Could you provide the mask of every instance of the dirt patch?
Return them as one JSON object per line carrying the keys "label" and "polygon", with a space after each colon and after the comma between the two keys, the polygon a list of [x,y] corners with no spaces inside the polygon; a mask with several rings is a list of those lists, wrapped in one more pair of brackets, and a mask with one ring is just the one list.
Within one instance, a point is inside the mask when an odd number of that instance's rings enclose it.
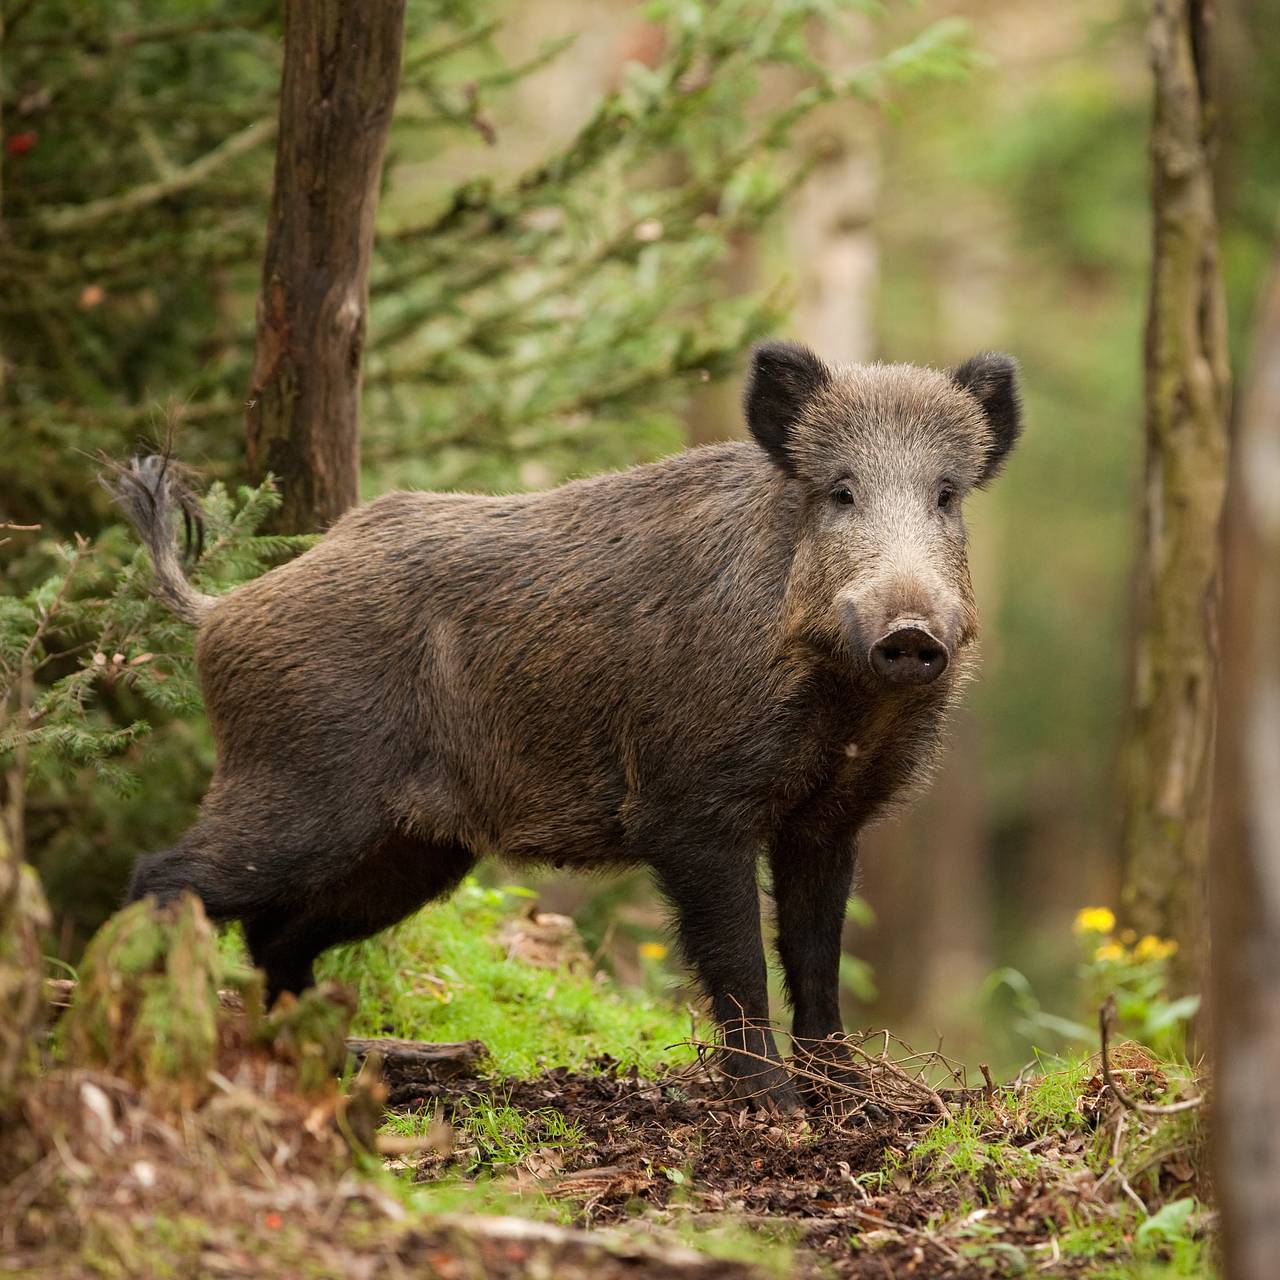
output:
{"label": "dirt patch", "polygon": [[[1025,1089],[943,1089],[947,1113],[971,1116],[968,1156],[926,1139],[941,1117],[922,1106],[875,1121],[833,1109],[801,1119],[764,1116],[723,1101],[715,1080],[695,1071],[648,1083],[604,1060],[596,1074],[555,1070],[532,1080],[465,1078],[442,1084],[402,1085],[393,1104],[405,1113],[426,1108],[455,1127],[457,1144],[410,1162],[415,1180],[428,1183],[450,1173],[495,1180],[511,1189],[548,1197],[572,1209],[575,1224],[592,1227],[636,1221],[703,1228],[729,1223],[796,1243],[796,1275],[863,1277],[939,1276],[967,1280],[1030,1273],[1058,1276],[1085,1274],[1108,1256],[1105,1248],[1071,1257],[1061,1244],[1074,1224],[1088,1219],[1102,1225],[1133,1216],[1119,1165],[1104,1158],[1115,1131],[1125,1141],[1126,1118],[1097,1075],[1081,1077],[1075,1102],[1076,1122],[1059,1130],[1032,1122],[1023,1104]],[[503,1161],[475,1137],[474,1117],[513,1113],[522,1117],[520,1158]],[[1189,1191],[1179,1180],[1187,1156],[1172,1145],[1158,1154],[1145,1186],[1150,1208]],[[1119,1059],[1135,1087],[1154,1096],[1165,1084],[1150,1057],[1133,1049]],[[1113,1259],[1127,1256],[1128,1239],[1117,1229]]]}
{"label": "dirt patch", "polygon": [[[535,1150],[510,1172],[524,1186],[535,1185],[547,1194],[581,1200],[580,1218],[591,1223],[619,1221],[644,1208],[663,1208],[675,1201],[694,1208],[754,1215],[767,1213],[821,1215],[838,1204],[858,1202],[866,1193],[852,1181],[856,1175],[879,1167],[887,1141],[900,1129],[894,1122],[878,1128],[766,1116],[723,1101],[718,1083],[689,1073],[647,1083],[605,1061],[596,1074],[556,1070],[531,1080],[474,1078],[402,1091],[392,1104],[406,1111],[432,1106],[459,1129],[463,1140],[449,1153],[435,1153],[420,1161],[414,1177],[426,1181],[453,1169],[473,1170],[492,1163],[466,1139],[466,1118],[479,1107],[508,1107],[530,1118],[526,1136]],[[539,1113],[555,1111],[581,1138],[552,1156],[538,1147]]]}
{"label": "dirt patch", "polygon": [[[926,1190],[878,1196],[865,1182],[878,1183],[887,1145],[908,1138],[912,1129],[895,1118],[876,1124],[829,1115],[800,1119],[764,1116],[723,1101],[717,1082],[690,1073],[646,1083],[604,1061],[598,1075],[558,1070],[532,1080],[455,1080],[446,1085],[426,1085],[413,1097],[402,1095],[396,1102],[404,1111],[427,1107],[456,1125],[460,1140],[452,1151],[432,1153],[416,1163],[415,1181],[432,1181],[451,1171],[498,1175],[520,1190],[537,1192],[573,1206],[576,1223],[587,1226],[622,1224],[639,1216],[665,1225],[709,1228],[721,1224],[750,1227],[801,1244],[797,1274],[818,1274],[819,1259],[842,1275],[861,1275],[860,1237],[888,1222],[908,1227],[925,1224],[939,1196]],[[467,1116],[493,1108],[510,1108],[529,1118],[525,1132],[532,1149],[517,1165],[496,1169],[468,1135]],[[538,1146],[539,1118],[555,1111],[581,1139],[567,1149],[545,1150]],[[923,1260],[945,1261],[945,1254],[923,1238],[907,1251],[908,1275]],[[874,1275],[885,1276],[877,1261]]]}

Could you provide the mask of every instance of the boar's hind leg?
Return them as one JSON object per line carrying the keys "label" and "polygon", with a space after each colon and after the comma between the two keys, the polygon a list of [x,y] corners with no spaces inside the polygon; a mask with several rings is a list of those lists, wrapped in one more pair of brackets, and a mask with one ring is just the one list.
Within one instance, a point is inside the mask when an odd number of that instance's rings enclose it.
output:
{"label": "boar's hind leg", "polygon": [[734,1096],[782,1111],[798,1109],[798,1098],[786,1069],[781,1063],[769,1024],[766,965],[761,934],[758,892],[754,859],[749,853],[724,856],[687,850],[669,850],[656,870],[660,887],[676,909],[680,942],[687,960],[694,966],[711,1002],[713,1015],[720,1026],[723,1043],[721,1065],[731,1079]]}
{"label": "boar's hind leg", "polygon": [[278,902],[245,918],[245,933],[254,964],[266,972],[268,1004],[284,991],[299,992],[314,984],[313,963],[321,953],[334,945],[371,936],[408,916],[429,901],[448,895],[475,864],[475,856],[461,845],[427,842],[396,833],[382,839],[345,874],[294,902]]}
{"label": "boar's hind leg", "polygon": [[134,867],[127,894],[129,903],[150,895],[163,905],[188,891],[200,897],[209,917],[220,922],[239,918],[261,903],[272,882],[272,877],[261,872],[272,870],[269,857],[227,856],[227,851],[241,849],[244,842],[220,836],[218,823],[203,819],[189,829],[177,843],[167,850],[141,857]]}

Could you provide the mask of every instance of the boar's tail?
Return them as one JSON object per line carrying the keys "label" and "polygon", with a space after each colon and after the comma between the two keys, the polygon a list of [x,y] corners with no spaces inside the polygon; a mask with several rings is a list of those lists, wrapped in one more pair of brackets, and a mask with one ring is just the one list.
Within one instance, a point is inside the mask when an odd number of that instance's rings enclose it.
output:
{"label": "boar's tail", "polygon": [[200,503],[186,482],[181,467],[166,454],[135,458],[125,465],[110,464],[110,473],[103,481],[136,530],[152,559],[155,576],[153,592],[178,618],[197,624],[216,598],[198,592],[186,578],[176,544],[175,513],[181,513],[184,532],[184,556],[194,562],[203,551],[204,523]]}

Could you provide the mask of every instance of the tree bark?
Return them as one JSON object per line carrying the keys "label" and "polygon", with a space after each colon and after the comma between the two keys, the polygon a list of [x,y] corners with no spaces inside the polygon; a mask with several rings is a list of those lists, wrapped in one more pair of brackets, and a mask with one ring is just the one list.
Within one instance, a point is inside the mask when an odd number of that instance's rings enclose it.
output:
{"label": "tree bark", "polygon": [[1219,270],[1212,170],[1213,105],[1209,74],[1213,0],[1154,0],[1148,31],[1155,86],[1152,138],[1154,231],[1152,275],[1146,338],[1146,488],[1131,715],[1126,745],[1127,787],[1122,843],[1124,867],[1122,916],[1137,932],[1175,938],[1180,945],[1172,981],[1181,989],[1197,985],[1203,968],[1205,884],[1214,735],[1219,529],[1226,481],[1229,384],[1224,300]]}
{"label": "tree bark", "polygon": [[35,1054],[34,1033],[45,1017],[41,936],[51,923],[36,871],[24,863],[17,843],[10,840],[4,815],[0,813],[0,1122],[18,1096],[24,1079],[31,1071]]}
{"label": "tree bark", "polygon": [[404,31],[404,0],[380,0],[375,4],[351,4],[341,0],[287,0],[277,158],[247,417],[248,464],[256,479],[271,471],[283,489],[283,504],[274,524],[281,531],[302,532],[325,527],[358,500],[358,417],[368,298],[368,273],[383,157],[398,87]]}
{"label": "tree bark", "polygon": [[1280,351],[1280,249],[1260,311],[1246,394],[1242,406],[1228,527],[1221,735],[1214,822],[1212,904],[1216,1104],[1214,1108],[1216,1172],[1223,1217],[1225,1274],[1228,1280],[1270,1280],[1280,1256],[1280,1001]]}

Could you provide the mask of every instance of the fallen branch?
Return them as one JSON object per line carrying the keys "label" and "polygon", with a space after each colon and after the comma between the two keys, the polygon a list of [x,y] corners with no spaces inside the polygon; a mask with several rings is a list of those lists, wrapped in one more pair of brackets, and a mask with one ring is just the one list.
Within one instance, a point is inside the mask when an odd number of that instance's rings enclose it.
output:
{"label": "fallen branch", "polygon": [[1129,1110],[1148,1115],[1170,1115],[1193,1109],[1203,1104],[1203,1096],[1199,1095],[1170,1104],[1156,1104],[1144,1102],[1133,1097],[1120,1086],[1112,1072],[1109,1060],[1109,1035],[1117,1016],[1114,996],[1108,996],[1099,1009],[1100,1052],[1102,1073],[1105,1084],[1120,1103]]}
{"label": "fallen branch", "polygon": [[843,1041],[846,1047],[865,1060],[869,1065],[886,1071],[897,1079],[909,1089],[915,1090],[928,1100],[937,1114],[945,1119],[951,1115],[951,1111],[936,1091],[924,1082],[911,1076],[887,1058],[887,1052],[873,1056],[854,1043],[846,1036]]}
{"label": "fallen branch", "polygon": [[[762,1068],[784,1067],[793,1081],[812,1086],[825,1093],[827,1102],[859,1101],[859,1109],[877,1119],[874,1108],[900,1119],[905,1114],[920,1116],[923,1112],[919,1104],[923,1099],[927,1109],[943,1119],[951,1115],[951,1110],[936,1090],[887,1057],[889,1037],[884,1031],[885,1049],[879,1054],[868,1053],[848,1035],[823,1041],[793,1041],[793,1055],[785,1063],[738,1045],[726,1046],[692,1037],[687,1042],[698,1052],[700,1065],[724,1052],[761,1064]],[[864,1068],[830,1055],[833,1048],[846,1048],[867,1064]],[[736,1081],[734,1101],[754,1102],[758,1094],[742,1092],[746,1078]],[[938,1054],[912,1054],[909,1060],[934,1061]]]}
{"label": "fallen branch", "polygon": [[488,1055],[488,1048],[478,1040],[448,1043],[437,1043],[386,1038],[350,1038],[346,1041],[348,1050],[358,1063],[376,1052],[381,1058],[384,1078],[406,1077],[428,1083],[472,1073]]}
{"label": "fallen branch", "polygon": [[566,1257],[551,1260],[561,1265],[544,1274],[568,1275],[561,1267],[570,1260],[591,1266],[591,1271],[583,1270],[582,1274],[601,1274],[601,1265],[616,1261],[626,1266],[627,1274],[645,1274],[644,1267],[661,1264],[664,1274],[686,1276],[710,1275],[719,1280],[745,1280],[760,1273],[753,1265],[704,1255],[678,1242],[659,1240],[643,1240],[611,1230],[585,1231],[546,1222],[508,1216],[483,1216],[476,1214],[443,1214],[430,1220],[432,1228],[458,1231],[464,1238],[521,1246],[543,1245],[582,1255],[581,1259]]}
{"label": "fallen branch", "polygon": [[960,1255],[940,1239],[938,1234],[918,1229],[882,1218],[874,1214],[848,1207],[846,1211],[848,1216],[867,1226],[917,1239],[933,1246],[957,1263],[961,1262]]}

